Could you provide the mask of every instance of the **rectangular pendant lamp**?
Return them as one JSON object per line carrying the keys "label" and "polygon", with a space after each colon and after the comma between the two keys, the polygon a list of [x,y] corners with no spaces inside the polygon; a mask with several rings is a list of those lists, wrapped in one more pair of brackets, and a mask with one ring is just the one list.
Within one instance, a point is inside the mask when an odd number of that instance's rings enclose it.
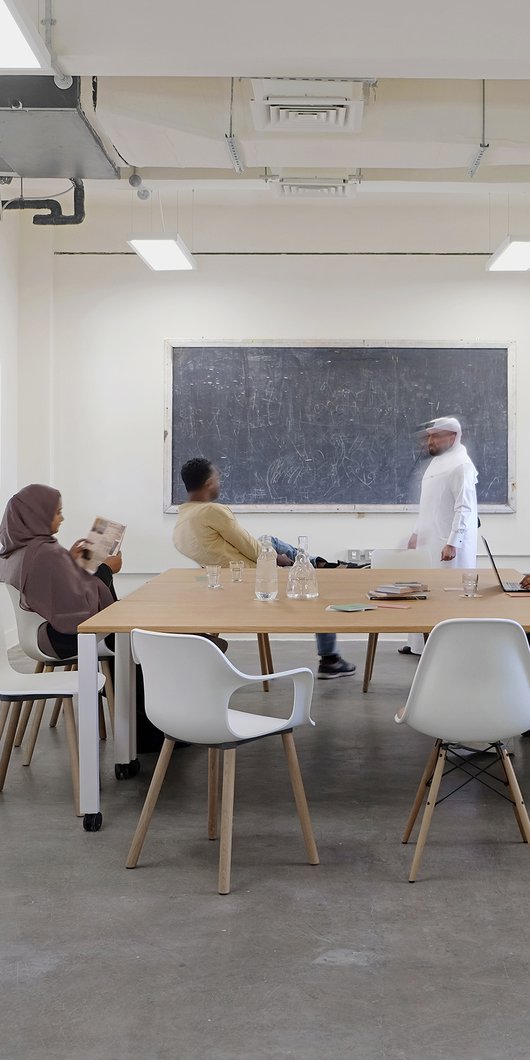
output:
{"label": "rectangular pendant lamp", "polygon": [[37,32],[32,32],[23,19],[12,0],[0,0],[0,72],[15,70],[50,70],[50,57],[44,44]]}
{"label": "rectangular pendant lamp", "polygon": [[153,271],[171,271],[196,269],[196,263],[191,253],[181,238],[178,235],[174,237],[137,237],[127,240],[128,244]]}
{"label": "rectangular pendant lamp", "polygon": [[494,253],[488,260],[486,264],[486,269],[490,271],[526,271],[530,269],[530,237],[522,237],[508,236],[499,246]]}

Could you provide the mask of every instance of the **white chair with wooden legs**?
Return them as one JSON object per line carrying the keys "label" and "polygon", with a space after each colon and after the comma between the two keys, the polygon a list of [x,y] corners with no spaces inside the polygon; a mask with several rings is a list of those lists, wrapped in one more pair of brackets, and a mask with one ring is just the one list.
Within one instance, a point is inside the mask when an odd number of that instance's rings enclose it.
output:
{"label": "white chair with wooden legs", "polygon": [[146,713],[155,726],[166,734],[127,860],[127,869],[136,867],[176,740],[208,746],[208,838],[217,839],[219,758],[223,750],[223,772],[218,891],[223,895],[230,892],[232,832],[236,752],[238,745],[281,734],[309,863],[317,865],[319,861],[294,743],[292,730],[303,724],[313,724],[310,713],[314,677],[309,669],[304,668],[268,675],[271,681],[283,677],[292,679],[294,690],[293,708],[288,720],[231,709],[229,705],[232,694],[241,687],[261,682],[262,677],[243,674],[233,666],[216,645],[198,636],[156,633],[135,629],[131,636],[133,658],[143,669]]}
{"label": "white chair with wooden legs", "polygon": [[[0,628],[0,704],[7,704],[7,721],[0,756],[0,791],[3,790],[23,703],[29,701],[34,702],[59,697],[63,700],[66,733],[70,759],[74,797],[75,812],[79,817],[79,763],[77,731],[72,699],[79,694],[79,680],[77,672],[57,672],[24,674],[14,670],[9,663],[4,631]],[[105,681],[105,676],[98,674],[98,689],[102,691]]]}
{"label": "white chair with wooden legs", "polygon": [[[430,634],[416,671],[406,705],[395,717],[397,724],[406,723],[414,729],[435,739],[401,841],[407,843],[426,795],[427,799],[409,878],[410,882],[416,881],[445,766],[448,774],[460,769],[467,777],[454,791],[475,779],[510,801],[523,842],[530,843],[530,821],[505,744],[506,740],[530,728],[530,650],[525,632],[517,622],[503,619],[455,619],[439,623]],[[496,758],[488,762],[461,754],[463,747],[468,752],[484,741],[496,754]],[[500,780],[491,771],[499,763],[504,774]]]}
{"label": "white chair with wooden legs", "polygon": [[[401,549],[397,550],[387,549],[374,549],[371,555],[371,569],[419,569],[431,567],[431,555],[427,550],[417,549]],[[362,691],[367,693],[372,676],[378,639],[378,633],[371,633],[368,637],[368,641]]]}
{"label": "white chair with wooden legs", "polygon": [[[61,667],[68,672],[77,669],[77,655],[64,659],[48,656],[38,646],[38,632],[46,620],[37,613],[20,608],[20,591],[11,585],[5,584],[14,610],[20,647],[26,655],[36,663],[35,673],[49,673]],[[23,704],[14,742],[14,747],[19,747],[24,737],[33,708],[35,707],[31,729],[23,754],[23,766],[30,766],[46,702],[42,699],[35,703],[29,700]],[[113,654],[102,641],[98,649],[101,669],[106,679],[105,690],[112,730],[114,726],[114,700],[112,674],[108,660]],[[50,718],[50,727],[56,726],[62,704],[61,697],[57,697]],[[102,739],[106,738],[105,720],[100,700],[100,735]]]}

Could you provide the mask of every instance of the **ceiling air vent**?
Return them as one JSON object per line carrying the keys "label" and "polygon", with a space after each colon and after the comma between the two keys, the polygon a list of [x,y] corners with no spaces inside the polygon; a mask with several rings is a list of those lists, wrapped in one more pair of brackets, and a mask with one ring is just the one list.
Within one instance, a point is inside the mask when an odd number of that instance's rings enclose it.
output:
{"label": "ceiling air vent", "polygon": [[322,79],[318,80],[279,78],[275,79],[252,79],[254,98],[250,103],[255,128],[260,131],[279,132],[299,132],[311,135],[323,133],[357,132],[361,129],[365,97],[365,87],[363,82]]}
{"label": "ceiling air vent", "polygon": [[268,182],[274,194],[286,198],[300,198],[317,197],[323,199],[341,199],[350,196],[353,190],[360,182],[360,173],[342,178],[334,177],[275,177],[269,178]]}

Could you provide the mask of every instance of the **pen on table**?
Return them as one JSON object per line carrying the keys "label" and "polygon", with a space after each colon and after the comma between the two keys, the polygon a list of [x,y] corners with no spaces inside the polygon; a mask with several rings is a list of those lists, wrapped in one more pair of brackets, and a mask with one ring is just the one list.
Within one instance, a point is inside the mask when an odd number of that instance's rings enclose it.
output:
{"label": "pen on table", "polygon": [[379,602],[375,604],[377,608],[405,609],[410,609],[410,605],[406,604],[381,603]]}

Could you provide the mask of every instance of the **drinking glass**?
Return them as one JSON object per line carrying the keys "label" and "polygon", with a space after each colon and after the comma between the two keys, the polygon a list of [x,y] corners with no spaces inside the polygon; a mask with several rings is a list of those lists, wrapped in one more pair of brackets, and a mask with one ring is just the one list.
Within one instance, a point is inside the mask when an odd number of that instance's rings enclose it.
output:
{"label": "drinking glass", "polygon": [[232,582],[241,582],[243,579],[244,561],[230,561],[231,578]]}
{"label": "drinking glass", "polygon": [[221,571],[221,565],[209,565],[206,567],[207,577],[207,585],[209,589],[216,589],[221,587],[220,581]]}
{"label": "drinking glass", "polygon": [[477,595],[478,581],[478,573],[474,572],[465,572],[462,576],[462,584],[464,595],[467,597],[474,597]]}

